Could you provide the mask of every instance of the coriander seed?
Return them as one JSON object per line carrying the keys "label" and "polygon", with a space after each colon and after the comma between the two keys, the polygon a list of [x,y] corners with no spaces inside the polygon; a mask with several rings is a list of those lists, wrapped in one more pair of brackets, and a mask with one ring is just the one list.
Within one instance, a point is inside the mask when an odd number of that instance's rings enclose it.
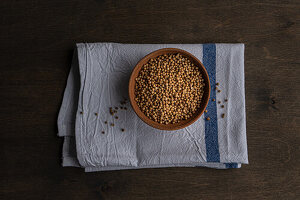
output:
{"label": "coriander seed", "polygon": [[[191,118],[196,111],[200,108],[205,86],[204,80],[198,66],[195,65],[190,59],[179,53],[177,54],[171,54],[161,55],[155,58],[150,59],[147,63],[143,65],[135,80],[135,101],[140,109],[148,118],[161,124],[173,124]],[[127,110],[126,106],[124,109]]]}
{"label": "coriander seed", "polygon": [[114,112],[111,106],[109,109],[110,114],[113,115],[114,115]]}

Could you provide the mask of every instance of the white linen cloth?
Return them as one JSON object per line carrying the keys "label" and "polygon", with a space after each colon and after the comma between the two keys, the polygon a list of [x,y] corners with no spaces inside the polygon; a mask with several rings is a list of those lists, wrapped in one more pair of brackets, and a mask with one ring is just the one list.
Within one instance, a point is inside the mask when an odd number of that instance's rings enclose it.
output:
{"label": "white linen cloth", "polygon": [[[194,167],[201,166],[221,169],[234,168],[240,168],[242,164],[248,164],[246,133],[244,74],[244,44],[129,44],[107,43],[79,43],[75,51],[72,64],[58,118],[58,136],[64,137],[62,165],[66,166],[83,167],[86,172],[112,170],[144,168],[175,167]],[[203,115],[196,122],[184,129],[173,131],[165,131],[154,129],[140,120],[128,102],[126,111],[119,109],[117,115],[119,119],[113,118],[109,112],[109,107],[120,106],[120,102],[124,97],[128,99],[128,83],[130,75],[137,62],[146,55],[161,48],[178,48],[189,52],[201,60],[208,72],[211,84],[211,99],[215,97],[216,101],[210,101],[207,108],[208,112]],[[218,81],[221,93],[216,92],[215,87]],[[211,119],[210,121],[204,120],[208,115]],[[226,118],[220,118],[224,112]],[[223,104],[216,104],[220,100]],[[109,124],[114,123],[114,128]],[[219,105],[225,105],[224,109]],[[119,130],[125,128],[124,132]],[[228,102],[223,101],[228,98]],[[108,124],[103,123],[108,120]],[[105,134],[100,133],[105,130]]]}

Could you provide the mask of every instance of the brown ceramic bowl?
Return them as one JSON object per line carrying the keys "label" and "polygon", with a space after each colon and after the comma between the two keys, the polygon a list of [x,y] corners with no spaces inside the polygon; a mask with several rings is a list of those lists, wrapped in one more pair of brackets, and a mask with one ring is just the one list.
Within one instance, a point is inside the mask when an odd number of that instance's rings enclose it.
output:
{"label": "brown ceramic bowl", "polygon": [[[137,115],[146,123],[151,126],[158,129],[165,130],[174,130],[181,129],[190,125],[196,121],[204,112],[208,103],[210,95],[210,84],[208,75],[206,70],[202,63],[192,54],[183,50],[174,48],[163,48],[165,49],[160,49],[153,52],[149,54],[140,60],[135,67],[132,72],[129,82],[129,98],[132,106]],[[143,65],[147,63],[150,59],[155,58],[161,55],[166,54],[175,54],[179,53],[185,56],[192,61],[195,65],[199,67],[200,71],[201,72],[205,83],[204,92],[200,106],[200,107],[192,117],[186,120],[180,121],[179,123],[171,124],[161,124],[152,120],[145,115],[140,109],[137,104],[135,100],[135,80],[139,73]]]}

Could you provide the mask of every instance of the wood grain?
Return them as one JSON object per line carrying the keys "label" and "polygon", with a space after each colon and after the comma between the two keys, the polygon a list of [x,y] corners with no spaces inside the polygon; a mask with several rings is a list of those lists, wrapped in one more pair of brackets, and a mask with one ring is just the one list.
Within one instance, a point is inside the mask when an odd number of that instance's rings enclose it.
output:
{"label": "wood grain", "polygon": [[[102,0],[70,1],[2,0],[0,4],[0,59],[1,63],[0,84],[1,89],[0,128],[0,199],[153,199],[300,199],[300,61],[299,57],[300,47],[300,2],[295,0],[240,1],[236,0],[211,1],[183,0],[140,1]],[[250,164],[236,170],[217,170],[202,168],[176,168],[131,170],[93,173],[84,173],[82,169],[62,168],[60,162],[62,140],[56,136],[56,120],[68,74],[74,46],[76,42],[166,43],[177,43],[242,42],[246,44],[245,59],[247,126],[248,147]]]}

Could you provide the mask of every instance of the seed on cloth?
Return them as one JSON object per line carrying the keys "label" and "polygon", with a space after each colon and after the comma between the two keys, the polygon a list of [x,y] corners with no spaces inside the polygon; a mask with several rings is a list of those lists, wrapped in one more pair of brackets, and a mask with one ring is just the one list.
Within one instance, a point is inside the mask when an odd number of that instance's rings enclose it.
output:
{"label": "seed on cloth", "polygon": [[221,116],[223,119],[225,116],[224,112]]}
{"label": "seed on cloth", "polygon": [[124,132],[126,130],[122,128],[121,131]]}
{"label": "seed on cloth", "polygon": [[215,99],[212,99],[212,101],[215,101]]}
{"label": "seed on cloth", "polygon": [[218,93],[222,92],[220,91],[222,90],[217,90]]}
{"label": "seed on cloth", "polygon": [[103,134],[106,132],[102,131],[102,135]]}
{"label": "seed on cloth", "polygon": [[226,102],[229,100],[227,99],[223,100]]}
{"label": "seed on cloth", "polygon": [[218,104],[222,103],[220,102],[222,101],[218,101]]}
{"label": "seed on cloth", "polygon": [[106,124],[107,124],[107,121],[103,122]]}
{"label": "seed on cloth", "polygon": [[109,109],[110,114],[113,115],[114,115],[114,112],[111,106]]}
{"label": "seed on cloth", "polygon": [[111,126],[114,126],[114,123],[111,123]]}
{"label": "seed on cloth", "polygon": [[209,111],[205,110],[205,114],[206,113]]}
{"label": "seed on cloth", "polygon": [[118,119],[118,116],[115,116],[115,119]]}
{"label": "seed on cloth", "polygon": [[207,117],[206,120],[209,121],[210,119],[210,117]]}
{"label": "seed on cloth", "polygon": [[224,108],[224,105],[221,105],[221,108]]}
{"label": "seed on cloth", "polygon": [[219,83],[217,81],[216,85],[219,86]]}
{"label": "seed on cloth", "polygon": [[83,114],[82,110],[80,113],[81,114]]}
{"label": "seed on cloth", "polygon": [[93,113],[97,116],[99,114],[97,113]]}

